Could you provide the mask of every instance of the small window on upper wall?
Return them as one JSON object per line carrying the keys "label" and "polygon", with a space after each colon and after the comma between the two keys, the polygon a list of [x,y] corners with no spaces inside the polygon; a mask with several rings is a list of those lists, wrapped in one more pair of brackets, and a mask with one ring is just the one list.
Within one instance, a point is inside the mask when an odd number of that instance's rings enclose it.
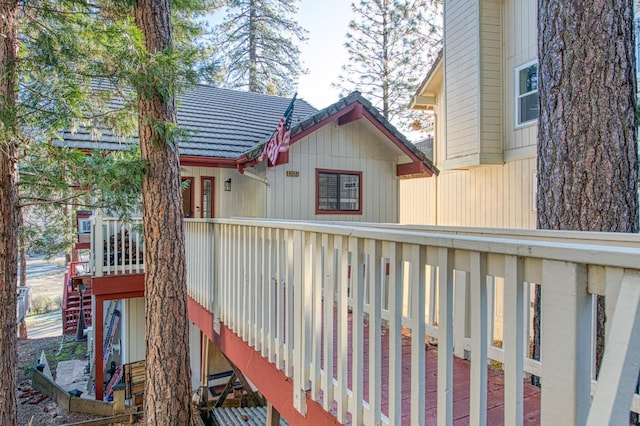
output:
{"label": "small window on upper wall", "polygon": [[516,126],[532,122],[538,119],[538,88],[537,63],[534,61],[519,67],[515,69],[516,91]]}
{"label": "small window on upper wall", "polygon": [[325,170],[316,170],[316,212],[319,214],[361,214],[361,202],[362,198],[361,185],[362,172],[356,172]]}

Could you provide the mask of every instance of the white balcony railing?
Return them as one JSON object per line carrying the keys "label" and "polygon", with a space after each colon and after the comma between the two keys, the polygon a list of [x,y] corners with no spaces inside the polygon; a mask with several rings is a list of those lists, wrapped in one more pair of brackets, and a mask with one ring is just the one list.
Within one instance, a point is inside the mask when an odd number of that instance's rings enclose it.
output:
{"label": "white balcony railing", "polygon": [[[293,380],[295,408],[305,414],[307,394],[344,423],[359,424],[399,424],[409,417],[412,424],[425,424],[425,339],[438,339],[437,393],[438,424],[452,424],[453,354],[471,358],[470,401],[470,424],[487,424],[487,364],[492,360],[501,362],[504,373],[504,424],[523,424],[523,390],[525,373],[541,376],[541,424],[627,424],[630,410],[640,413],[640,398],[635,393],[640,364],[640,237],[634,235],[366,225],[349,225],[258,220],[189,220],[185,221],[188,290],[191,297],[214,314],[216,328],[222,322]],[[594,381],[594,296],[607,296],[607,345],[598,381]],[[541,362],[529,359],[530,288],[541,286]],[[402,365],[402,332],[411,336],[410,365]],[[500,340],[494,337],[497,318],[491,311],[496,304],[502,305]],[[387,331],[388,357],[383,366],[381,326]],[[401,388],[410,393],[410,413],[403,412]],[[402,384],[402,368],[411,370],[409,387]]]}
{"label": "white balcony railing", "polygon": [[31,309],[31,302],[32,304],[31,295],[31,286],[19,286],[17,289],[17,303],[16,307],[17,323],[21,323],[25,319],[27,314]]}
{"label": "white balcony railing", "polygon": [[[459,345],[469,349],[471,361],[470,412],[471,424],[486,424],[487,402],[487,364],[490,358],[504,363],[505,424],[523,424],[523,380],[525,370],[541,375],[541,424],[584,424],[590,414],[593,348],[593,294],[606,294],[609,304],[609,340],[589,423],[628,421],[638,373],[640,322],[640,236],[616,236],[604,241],[602,234],[546,233],[511,238],[486,230],[483,235],[464,235],[464,229],[426,232],[420,229],[384,228],[245,220],[217,220],[215,225],[216,277],[214,312],[217,318],[282,370],[294,383],[294,406],[304,414],[307,391],[328,410],[335,410],[338,421],[356,424],[401,423],[402,367],[411,369],[411,410],[411,424],[424,424],[425,384],[424,342],[429,336],[438,340],[438,411],[440,424],[451,424],[453,410],[452,391],[454,351],[464,354]],[[528,285],[542,286],[541,363],[527,358]],[[497,279],[504,281],[504,332],[502,348],[493,347],[489,312],[491,285]],[[389,383],[382,383],[380,324],[384,316],[389,338]],[[412,339],[410,368],[401,364],[401,327],[407,327]],[[388,388],[388,415],[381,412],[381,388]],[[368,348],[365,354],[364,330],[368,330]],[[351,345],[346,331],[351,330]],[[366,358],[368,370],[362,369]]]}
{"label": "white balcony railing", "polygon": [[142,220],[139,218],[126,222],[111,218],[103,218],[99,215],[92,217],[92,227],[91,242],[93,275],[97,277],[105,275],[140,273],[144,272],[144,247],[142,227]]}
{"label": "white balcony railing", "polygon": [[189,294],[193,299],[210,312],[214,312],[215,288],[215,278],[214,274],[216,261],[214,255],[214,245],[215,241],[214,230],[214,225],[212,221],[192,219],[186,219],[184,223],[187,279],[187,283]]}

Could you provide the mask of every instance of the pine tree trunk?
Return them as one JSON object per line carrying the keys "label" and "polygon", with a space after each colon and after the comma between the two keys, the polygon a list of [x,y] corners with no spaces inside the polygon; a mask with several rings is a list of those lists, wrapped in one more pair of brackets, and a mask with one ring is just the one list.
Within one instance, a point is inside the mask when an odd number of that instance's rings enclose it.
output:
{"label": "pine tree trunk", "polygon": [[256,37],[258,29],[257,14],[255,0],[250,0],[249,3],[249,76],[248,80],[250,92],[259,92],[259,87],[257,73],[257,42]]}
{"label": "pine tree trunk", "polygon": [[16,385],[17,343],[16,305],[17,291],[17,266],[19,219],[18,196],[17,143],[16,133],[17,77],[16,64],[18,48],[18,2],[14,1],[0,1],[0,76],[0,148],[0,307],[0,369],[4,381],[0,387],[0,425],[17,425],[17,410],[15,389]]}
{"label": "pine tree trunk", "polygon": [[[637,124],[636,113],[635,60],[633,38],[633,9],[631,0],[593,1],[578,1],[549,0],[538,2],[538,58],[539,62],[538,85],[540,112],[538,124],[538,213],[537,226],[541,229],[552,229],[611,232],[638,232],[638,163],[636,139]],[[604,316],[603,303],[599,302],[599,326],[598,359],[602,356],[604,329]]]}
{"label": "pine tree trunk", "polygon": [[[141,154],[148,167],[143,179],[142,195],[145,248],[145,292],[146,350],[145,422],[150,425],[187,425],[191,423],[191,379],[189,353],[184,238],[178,150],[156,130],[160,124],[176,122],[175,99],[163,99],[154,85],[150,84],[138,93],[139,117],[139,130]],[[169,0],[137,0],[135,10],[136,24],[144,34],[147,51],[150,57],[171,48],[172,42]],[[146,74],[144,67],[140,72]]]}

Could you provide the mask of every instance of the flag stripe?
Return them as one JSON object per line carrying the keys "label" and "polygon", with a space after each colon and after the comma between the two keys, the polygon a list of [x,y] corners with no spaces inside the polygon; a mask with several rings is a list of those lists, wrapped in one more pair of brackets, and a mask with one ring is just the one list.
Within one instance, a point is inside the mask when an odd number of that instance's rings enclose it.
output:
{"label": "flag stripe", "polygon": [[265,145],[262,157],[266,156],[269,160],[272,166],[276,164],[279,153],[288,151],[290,138],[290,128],[295,99],[297,94],[292,99],[283,116],[276,127],[269,141]]}

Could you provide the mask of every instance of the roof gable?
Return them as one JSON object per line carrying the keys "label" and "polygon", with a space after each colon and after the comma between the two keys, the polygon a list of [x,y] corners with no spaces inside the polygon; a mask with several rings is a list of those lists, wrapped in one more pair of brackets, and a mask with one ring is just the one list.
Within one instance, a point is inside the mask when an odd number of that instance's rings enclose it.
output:
{"label": "roof gable", "polygon": [[[359,92],[355,91],[331,105],[309,116],[298,123],[291,128],[291,144],[296,142],[327,124],[336,120],[340,126],[365,117],[386,137],[389,142],[394,144],[413,161],[407,165],[398,165],[398,177],[430,176],[439,172],[430,159],[411,142],[394,126],[366,99]],[[248,151],[246,155],[248,161],[255,160],[260,154],[264,147],[264,142]]]}
{"label": "roof gable", "polygon": [[[289,104],[290,98],[198,85],[184,91],[177,99],[177,114],[178,124],[189,136],[178,144],[182,161],[195,165],[238,167],[243,168],[255,163]],[[319,111],[303,100],[296,98],[292,118],[291,139],[292,143],[336,119],[342,125],[365,117],[412,161],[410,169],[405,165],[398,165],[398,176],[428,176],[438,172],[432,162],[399,131],[367,100],[358,92],[354,92],[335,103]],[[81,128],[74,132],[65,131],[60,145],[83,149],[122,150],[137,142],[137,137],[122,139],[108,129],[100,129],[100,136],[96,137],[89,128]]]}

